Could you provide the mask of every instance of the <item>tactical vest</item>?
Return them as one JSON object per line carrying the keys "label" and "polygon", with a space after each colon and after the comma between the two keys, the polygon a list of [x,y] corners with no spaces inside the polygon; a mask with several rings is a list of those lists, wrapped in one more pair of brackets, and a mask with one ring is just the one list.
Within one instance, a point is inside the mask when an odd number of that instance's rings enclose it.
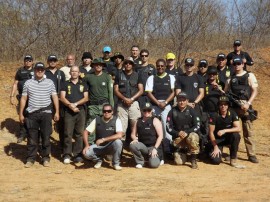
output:
{"label": "tactical vest", "polygon": [[124,72],[120,72],[119,75],[119,90],[125,97],[130,98],[135,95],[138,91],[138,74],[135,72],[133,72],[130,76],[129,80],[127,80],[127,79]]}
{"label": "tactical vest", "polygon": [[147,146],[154,146],[156,142],[157,138],[157,133],[156,131],[153,123],[154,117],[151,117],[144,122],[143,119],[144,118],[139,118],[137,124],[138,141],[141,142]]}
{"label": "tactical vest", "polygon": [[180,112],[180,111],[177,107],[177,106],[172,109],[172,115],[173,123],[175,130],[180,131],[184,131],[190,128],[192,128],[193,124],[193,118],[190,112],[190,111],[189,107],[186,108],[184,112]]}
{"label": "tactical vest", "polygon": [[248,100],[250,98],[251,94],[251,89],[249,85],[248,80],[249,74],[247,73],[241,76],[238,76],[234,75],[231,77],[230,84],[231,89],[232,93],[236,95],[242,100]]}
{"label": "tactical vest", "polygon": [[19,73],[20,76],[18,80],[18,84],[17,86],[19,94],[21,95],[23,90],[23,86],[25,82],[29,79],[31,79],[34,73],[33,72],[33,68],[31,71],[27,70],[23,67],[22,67],[17,71],[20,71],[20,75]]}
{"label": "tactical vest", "polygon": [[97,116],[96,119],[96,140],[103,138],[105,138],[113,135],[116,134],[116,123],[117,117],[113,116],[113,118],[107,123],[101,118],[103,117]]}
{"label": "tactical vest", "polygon": [[171,88],[170,77],[168,73],[165,77],[161,78],[157,76],[154,76],[153,83],[153,94],[157,100],[166,100],[169,96],[171,93]]}

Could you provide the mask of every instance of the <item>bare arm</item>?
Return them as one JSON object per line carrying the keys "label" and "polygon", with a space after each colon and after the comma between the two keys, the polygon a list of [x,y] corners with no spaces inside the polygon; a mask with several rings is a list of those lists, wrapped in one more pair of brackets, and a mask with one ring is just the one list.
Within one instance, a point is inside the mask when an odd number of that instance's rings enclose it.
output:
{"label": "bare arm", "polygon": [[17,80],[15,80],[12,87],[10,95],[10,102],[13,106],[14,105],[16,104],[14,98],[17,91],[17,86],[19,81]]}
{"label": "bare arm", "polygon": [[52,97],[53,102],[55,110],[54,121],[58,121],[59,119],[59,102],[58,95],[57,94],[53,94]]}
{"label": "bare arm", "polygon": [[23,114],[24,108],[25,110],[26,103],[28,98],[27,95],[23,95],[20,100],[20,104],[19,115],[19,119],[21,123],[24,123],[25,118]]}

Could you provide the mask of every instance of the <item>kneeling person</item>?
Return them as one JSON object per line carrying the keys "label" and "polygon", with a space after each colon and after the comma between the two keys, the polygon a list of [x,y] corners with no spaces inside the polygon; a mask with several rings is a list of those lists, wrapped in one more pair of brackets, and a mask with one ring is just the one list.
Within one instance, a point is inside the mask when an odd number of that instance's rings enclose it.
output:
{"label": "kneeling person", "polygon": [[177,165],[185,163],[185,159],[182,159],[181,150],[186,149],[186,147],[191,154],[191,168],[195,169],[198,167],[196,158],[199,151],[199,136],[197,133],[200,129],[200,120],[195,111],[192,107],[188,106],[188,98],[186,92],[182,92],[177,95],[177,104],[169,113],[167,119],[167,123],[166,128],[168,133],[172,134],[173,144],[176,150],[174,153],[174,160]]}
{"label": "kneeling person", "polygon": [[[122,125],[120,119],[113,115],[113,107],[109,104],[104,104],[103,109],[103,117],[98,116],[94,119],[86,129],[86,132],[84,132],[83,137],[85,147],[83,151],[85,158],[92,160],[97,164],[93,167],[97,169],[101,167],[102,163],[102,157],[106,155],[113,155],[113,159],[112,159],[114,170],[122,170],[122,167],[120,165],[120,158],[122,150],[123,145],[121,139],[123,136],[123,130]],[[96,134],[95,144],[89,146],[88,139],[88,134]]]}
{"label": "kneeling person", "polygon": [[229,99],[225,96],[221,96],[218,103],[219,107],[219,113],[215,116],[209,120],[209,135],[212,145],[212,151],[210,152],[210,156],[212,163],[217,165],[221,163],[222,152],[223,146],[228,145],[230,146],[230,165],[234,167],[238,167],[236,163],[237,157],[237,153],[240,140],[240,135],[239,133],[241,129],[239,119],[237,115],[233,110],[229,109]]}
{"label": "kneeling person", "polygon": [[142,110],[143,117],[139,118],[135,124],[131,134],[132,141],[130,144],[130,149],[134,156],[136,164],[136,168],[142,168],[144,164],[144,155],[149,155],[149,166],[152,168],[157,168],[161,164],[162,154],[162,149],[161,144],[163,137],[163,130],[161,121],[158,118],[152,117],[152,107],[151,103],[146,102],[143,107]]}

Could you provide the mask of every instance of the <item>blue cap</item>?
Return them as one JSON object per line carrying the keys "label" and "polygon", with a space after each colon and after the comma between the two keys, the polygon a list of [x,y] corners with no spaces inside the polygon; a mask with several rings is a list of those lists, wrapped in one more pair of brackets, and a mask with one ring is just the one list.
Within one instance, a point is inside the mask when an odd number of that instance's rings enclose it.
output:
{"label": "blue cap", "polygon": [[103,49],[103,53],[106,52],[110,52],[111,54],[111,47],[107,46],[106,45]]}

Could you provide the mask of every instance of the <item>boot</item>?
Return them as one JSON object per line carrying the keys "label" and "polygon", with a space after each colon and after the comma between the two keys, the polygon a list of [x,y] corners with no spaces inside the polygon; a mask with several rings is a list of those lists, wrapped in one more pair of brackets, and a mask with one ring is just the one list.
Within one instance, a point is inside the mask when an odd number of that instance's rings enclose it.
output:
{"label": "boot", "polygon": [[193,169],[197,169],[198,167],[196,157],[198,156],[195,154],[191,154],[191,168]]}
{"label": "boot", "polygon": [[174,159],[174,163],[175,161],[176,165],[182,165],[183,163],[183,162],[180,155],[178,151],[177,151],[173,153]]}
{"label": "boot", "polygon": [[230,165],[235,168],[243,169],[247,167],[245,165],[241,165],[237,164],[237,159],[231,159],[230,161]]}

